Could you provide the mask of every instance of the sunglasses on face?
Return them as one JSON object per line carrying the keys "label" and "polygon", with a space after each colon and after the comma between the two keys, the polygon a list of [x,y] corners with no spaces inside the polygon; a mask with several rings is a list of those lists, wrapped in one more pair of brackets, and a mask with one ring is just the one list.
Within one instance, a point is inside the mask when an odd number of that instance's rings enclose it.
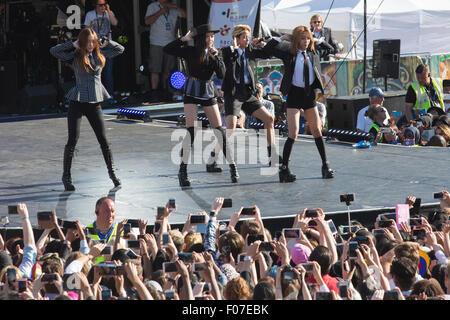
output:
{"label": "sunglasses on face", "polygon": [[321,21],[313,21],[314,24],[319,23],[321,23]]}
{"label": "sunglasses on face", "polygon": [[105,7],[108,5],[105,3],[103,4],[97,4],[97,6],[101,7]]}

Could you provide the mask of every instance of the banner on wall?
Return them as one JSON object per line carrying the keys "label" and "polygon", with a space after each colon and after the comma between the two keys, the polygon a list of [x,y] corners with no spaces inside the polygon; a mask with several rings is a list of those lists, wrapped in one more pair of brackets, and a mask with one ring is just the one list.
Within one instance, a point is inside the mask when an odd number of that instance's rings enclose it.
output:
{"label": "banner on wall", "polygon": [[252,29],[252,33],[255,24],[259,3],[259,1],[251,0],[212,0],[210,10],[210,14],[209,23],[214,25],[215,29],[221,31],[215,35],[215,47],[220,48],[233,45],[233,40],[231,34],[233,27],[240,24],[249,25]]}

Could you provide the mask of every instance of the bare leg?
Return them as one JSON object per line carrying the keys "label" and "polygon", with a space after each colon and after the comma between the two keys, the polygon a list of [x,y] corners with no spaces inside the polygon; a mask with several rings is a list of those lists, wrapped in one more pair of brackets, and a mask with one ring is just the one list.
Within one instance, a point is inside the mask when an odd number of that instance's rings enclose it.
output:
{"label": "bare leg", "polygon": [[325,149],[325,146],[322,135],[322,126],[320,118],[316,107],[309,109],[305,110],[305,117],[310,127],[312,135],[315,139],[316,146],[318,150],[321,157],[322,163],[322,177],[325,179],[334,178],[334,171],[330,169]]}
{"label": "bare leg", "polygon": [[287,113],[288,131],[289,133],[283,149],[283,154],[282,165],[280,169],[280,182],[292,182],[296,180],[296,176],[290,173],[290,171],[288,167],[289,163],[290,156],[293,146],[298,135],[299,127],[300,110],[292,108],[287,108]]}

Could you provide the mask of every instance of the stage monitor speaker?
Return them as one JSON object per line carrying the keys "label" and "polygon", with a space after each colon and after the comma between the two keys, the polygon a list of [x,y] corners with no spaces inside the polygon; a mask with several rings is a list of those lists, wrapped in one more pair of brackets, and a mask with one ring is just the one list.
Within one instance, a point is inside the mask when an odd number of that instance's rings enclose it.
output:
{"label": "stage monitor speaker", "polygon": [[399,78],[400,56],[400,39],[379,39],[373,41],[373,62],[372,77],[377,78],[386,77],[395,79]]}
{"label": "stage monitor speaker", "polygon": [[[368,93],[362,95],[346,96],[331,96],[327,98],[327,108],[328,128],[344,129],[349,130],[356,130],[358,112],[363,108],[370,104]],[[399,91],[392,91],[384,92],[386,96],[383,105],[392,116],[392,112],[397,111],[403,112],[404,110],[406,91],[403,90]]]}
{"label": "stage monitor speaker", "polygon": [[367,94],[365,95],[327,97],[327,108],[328,128],[345,129],[349,130],[353,130],[356,128],[357,120],[357,115],[360,109],[370,104],[369,103],[369,98]]}
{"label": "stage monitor speaker", "polygon": [[53,84],[46,84],[48,85],[28,86],[30,85],[25,86],[21,106],[24,113],[43,113],[47,112],[51,109],[56,109],[57,103],[57,90]]}
{"label": "stage monitor speaker", "polygon": [[0,112],[11,113],[17,113],[16,107],[17,107],[18,86],[17,67],[17,61],[0,61]]}

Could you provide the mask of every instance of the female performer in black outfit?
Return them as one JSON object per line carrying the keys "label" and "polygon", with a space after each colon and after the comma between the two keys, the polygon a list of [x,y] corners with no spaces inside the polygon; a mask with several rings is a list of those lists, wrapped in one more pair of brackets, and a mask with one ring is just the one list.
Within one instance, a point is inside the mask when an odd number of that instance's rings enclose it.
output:
{"label": "female performer in black outfit", "polygon": [[[226,157],[226,138],[225,129],[223,128],[216,98],[217,92],[212,78],[215,72],[218,78],[223,78],[225,71],[225,67],[221,57],[213,46],[214,42],[214,34],[218,32],[211,24],[199,25],[195,30],[195,35],[190,31],[184,36],[170,43],[164,47],[164,52],[184,59],[187,63],[187,71],[189,75],[184,88],[184,111],[186,118],[186,125],[188,132],[183,142],[182,157],[178,176],[181,187],[191,186],[187,174],[187,164],[194,141],[194,123],[197,119],[198,105],[202,106],[216,137],[222,143],[221,147]],[[214,159],[212,163],[207,164],[207,172],[221,172]],[[185,43],[194,39],[194,46],[187,46]],[[216,155],[212,152],[213,160]]]}
{"label": "female performer in black outfit", "polygon": [[287,97],[287,117],[289,136],[285,143],[283,151],[282,162],[279,173],[280,182],[292,182],[296,180],[296,176],[290,172],[288,165],[293,145],[298,135],[299,128],[300,108],[304,109],[305,116],[309,125],[322,161],[322,177],[326,179],[334,177],[334,171],[329,168],[323,139],[321,122],[316,105],[315,96],[315,90],[320,89],[323,93],[323,86],[320,74],[320,59],[317,53],[314,49],[314,44],[313,37],[308,27],[304,26],[299,26],[294,29],[291,37],[284,35],[281,39],[275,38],[268,42],[264,49],[269,53],[283,60],[285,71],[280,89],[283,95]]}
{"label": "female performer in black outfit", "polygon": [[107,58],[112,58],[123,53],[124,47],[114,41],[106,40],[100,44],[94,29],[84,28],[80,33],[76,42],[69,41],[55,46],[50,49],[50,53],[57,58],[64,61],[69,61],[73,60],[73,65],[76,81],[76,86],[69,91],[65,98],[70,99],[70,104],[67,118],[68,122],[68,140],[64,150],[63,172],[62,181],[66,191],[74,191],[76,187],[72,184],[71,173],[71,166],[75,148],[80,132],[80,127],[82,115],[86,116],[95,134],[100,145],[110,178],[117,188],[121,183],[115,174],[113,160],[111,151],[108,142],[106,138],[102,110],[100,104],[103,100],[111,98],[101,82],[101,74]]}

